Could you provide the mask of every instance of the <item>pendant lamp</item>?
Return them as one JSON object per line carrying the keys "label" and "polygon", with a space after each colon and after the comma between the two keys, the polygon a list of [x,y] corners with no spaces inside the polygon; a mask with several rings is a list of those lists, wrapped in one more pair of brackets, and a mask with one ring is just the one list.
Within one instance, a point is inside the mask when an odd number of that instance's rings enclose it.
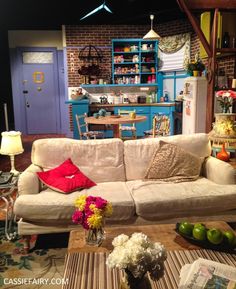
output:
{"label": "pendant lamp", "polygon": [[153,29],[153,23],[154,15],[150,15],[151,25],[151,29],[143,38],[143,39],[148,40],[157,40],[161,38]]}
{"label": "pendant lamp", "polygon": [[113,13],[106,4],[104,0],[103,4],[102,4],[96,8],[92,11],[85,15],[84,17],[80,18],[80,20],[82,20],[98,12],[99,10],[104,9],[110,13]]}

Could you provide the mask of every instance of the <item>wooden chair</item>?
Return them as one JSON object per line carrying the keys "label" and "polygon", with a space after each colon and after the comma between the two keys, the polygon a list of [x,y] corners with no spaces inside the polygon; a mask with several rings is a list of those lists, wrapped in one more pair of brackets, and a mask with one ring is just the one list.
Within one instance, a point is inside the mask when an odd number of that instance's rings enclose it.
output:
{"label": "wooden chair", "polygon": [[[130,124],[132,125],[126,125],[120,124],[119,126],[120,138],[122,138],[122,132],[127,131],[131,132],[132,134],[132,138],[135,139],[137,138],[136,131],[135,123]],[[136,112],[136,110],[128,111],[130,110],[124,110],[118,109],[118,114],[121,115],[127,116],[131,114],[130,113],[134,112],[135,114]]]}
{"label": "wooden chair", "polygon": [[144,131],[144,135],[147,137],[152,137],[165,136],[170,135],[170,120],[169,116],[160,114],[158,114],[153,117],[153,122],[152,129],[147,131]]}
{"label": "wooden chair", "polygon": [[[76,121],[79,134],[80,139],[83,140],[84,138],[89,139],[96,139],[97,137],[102,138],[104,138],[104,136],[103,132],[97,131],[89,131],[88,126],[89,125],[85,122],[84,118],[88,116],[87,115],[86,113],[82,115],[79,115],[75,114]],[[83,133],[82,128],[85,127],[85,131]]]}

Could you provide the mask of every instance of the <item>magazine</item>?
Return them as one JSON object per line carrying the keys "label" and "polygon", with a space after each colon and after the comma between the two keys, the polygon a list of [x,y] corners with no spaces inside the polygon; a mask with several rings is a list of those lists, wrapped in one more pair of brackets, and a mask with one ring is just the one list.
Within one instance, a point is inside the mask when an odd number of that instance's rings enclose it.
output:
{"label": "magazine", "polygon": [[180,277],[180,282],[178,288],[181,289],[236,289],[236,268],[228,265],[222,264],[218,262],[213,261],[201,258],[199,258],[191,264],[186,264],[181,268]]}

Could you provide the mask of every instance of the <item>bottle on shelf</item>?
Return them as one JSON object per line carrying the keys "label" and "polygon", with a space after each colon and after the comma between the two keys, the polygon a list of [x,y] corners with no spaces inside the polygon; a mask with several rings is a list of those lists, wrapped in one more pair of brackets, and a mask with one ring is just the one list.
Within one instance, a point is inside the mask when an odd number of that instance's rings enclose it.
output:
{"label": "bottle on shelf", "polygon": [[168,102],[169,100],[168,91],[164,91],[164,102]]}
{"label": "bottle on shelf", "polygon": [[229,48],[230,42],[230,37],[228,32],[225,32],[223,37],[222,44],[222,48]]}

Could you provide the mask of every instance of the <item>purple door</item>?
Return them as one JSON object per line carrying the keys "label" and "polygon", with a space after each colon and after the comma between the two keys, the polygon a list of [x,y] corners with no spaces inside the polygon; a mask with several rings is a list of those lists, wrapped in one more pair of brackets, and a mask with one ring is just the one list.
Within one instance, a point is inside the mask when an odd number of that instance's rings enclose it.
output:
{"label": "purple door", "polygon": [[58,101],[57,85],[55,75],[54,52],[52,51],[30,51],[22,51],[22,63],[23,77],[22,81],[23,85],[23,96],[25,109],[26,127],[27,134],[38,134],[57,133],[58,129],[57,119]]}

